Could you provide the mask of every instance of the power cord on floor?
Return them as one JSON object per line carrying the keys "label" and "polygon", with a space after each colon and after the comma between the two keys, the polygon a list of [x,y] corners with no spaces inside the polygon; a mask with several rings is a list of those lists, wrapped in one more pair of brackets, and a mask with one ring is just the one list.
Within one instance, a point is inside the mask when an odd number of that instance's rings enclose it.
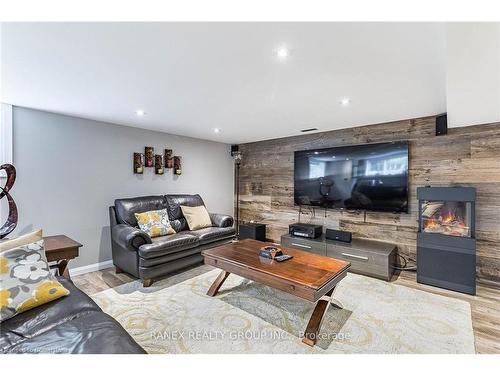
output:
{"label": "power cord on floor", "polygon": [[408,262],[406,258],[400,254],[398,252],[398,257],[403,260],[404,264],[403,266],[398,266],[394,265],[393,267],[395,270],[408,271],[416,271],[418,267],[414,266],[408,266]]}

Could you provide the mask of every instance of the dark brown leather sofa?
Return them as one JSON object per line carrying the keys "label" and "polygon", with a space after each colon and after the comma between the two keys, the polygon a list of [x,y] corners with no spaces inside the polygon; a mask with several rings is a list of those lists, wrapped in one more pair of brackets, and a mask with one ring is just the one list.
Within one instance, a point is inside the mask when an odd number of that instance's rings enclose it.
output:
{"label": "dark brown leather sofa", "polygon": [[[142,280],[144,286],[150,286],[153,279],[183,268],[199,263],[203,260],[201,253],[202,249],[210,248],[231,240],[235,235],[232,216],[210,213],[212,227],[196,230],[191,232],[179,206],[205,206],[200,195],[164,195],[119,199],[114,200],[116,205],[109,207],[113,263],[117,267],[117,272],[124,271]],[[139,229],[137,221],[134,214],[153,210],[168,209],[169,217],[176,234],[152,238]]]}
{"label": "dark brown leather sofa", "polygon": [[0,323],[0,353],[28,353],[33,354],[40,353],[59,354],[144,354],[145,352],[132,338],[115,319],[105,313],[95,304],[91,298],[74,286],[72,282],[64,278],[59,278],[60,282],[70,291],[69,295],[22,313]]}

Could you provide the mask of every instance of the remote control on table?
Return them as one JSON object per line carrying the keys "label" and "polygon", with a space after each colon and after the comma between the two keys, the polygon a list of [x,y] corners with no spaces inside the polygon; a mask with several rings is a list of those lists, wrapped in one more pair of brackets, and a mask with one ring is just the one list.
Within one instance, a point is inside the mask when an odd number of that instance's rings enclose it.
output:
{"label": "remote control on table", "polygon": [[290,255],[281,255],[279,256],[275,256],[274,259],[275,260],[278,262],[282,262],[292,258],[294,257]]}

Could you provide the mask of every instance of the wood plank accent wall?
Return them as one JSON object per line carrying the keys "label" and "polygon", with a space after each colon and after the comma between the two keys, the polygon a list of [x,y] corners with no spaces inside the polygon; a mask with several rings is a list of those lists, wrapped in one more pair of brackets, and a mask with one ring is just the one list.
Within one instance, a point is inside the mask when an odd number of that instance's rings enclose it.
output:
{"label": "wood plank accent wall", "polygon": [[476,216],[477,260],[477,276],[479,281],[500,283],[500,123],[489,124],[449,129],[448,134],[443,136],[435,136],[435,117],[427,117],[283,138],[239,145],[243,155],[240,173],[240,222],[253,221],[267,223],[267,237],[278,242],[281,235],[287,232],[289,223],[298,222],[298,207],[294,207],[293,195],[294,151],[338,146],[401,140],[409,140],[409,214],[400,214],[327,210],[317,207],[315,217],[304,207],[301,221],[321,224],[327,227],[352,231],[354,236],[396,242],[401,253],[414,262],[416,257],[417,210],[416,188],[420,186],[472,186],[477,188]]}

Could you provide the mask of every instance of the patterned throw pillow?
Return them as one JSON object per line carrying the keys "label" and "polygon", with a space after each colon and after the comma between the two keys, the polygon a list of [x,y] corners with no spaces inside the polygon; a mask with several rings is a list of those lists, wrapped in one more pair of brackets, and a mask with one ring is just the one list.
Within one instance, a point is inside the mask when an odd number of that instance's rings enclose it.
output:
{"label": "patterned throw pillow", "polygon": [[169,220],[167,208],[162,210],[158,210],[145,212],[141,213],[136,213],[135,216],[138,222],[140,229],[149,235],[151,238],[176,233],[172,227]]}
{"label": "patterned throw pillow", "polygon": [[[0,251],[0,322],[4,321],[18,314],[62,297],[68,295],[69,291],[60,284],[50,270],[44,252],[43,241],[40,234],[40,240],[32,243],[20,245],[16,243],[17,247],[11,248],[5,246],[6,250]],[[8,245],[9,241],[6,241],[3,245]]]}

